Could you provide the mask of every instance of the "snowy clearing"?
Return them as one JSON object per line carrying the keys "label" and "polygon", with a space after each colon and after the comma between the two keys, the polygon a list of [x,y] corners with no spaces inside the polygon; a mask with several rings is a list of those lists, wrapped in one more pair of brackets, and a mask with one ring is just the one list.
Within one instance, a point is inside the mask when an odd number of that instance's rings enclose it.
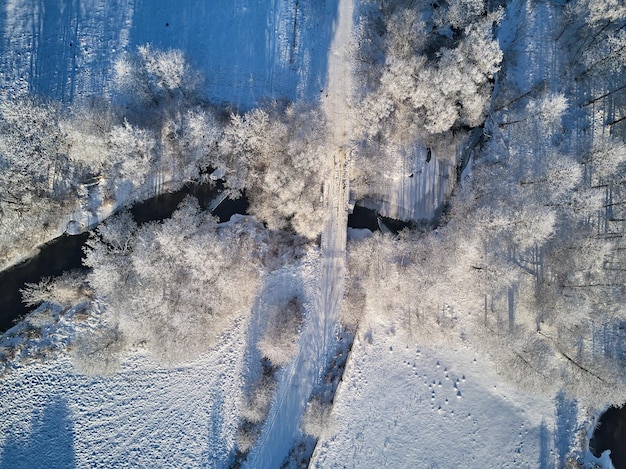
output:
{"label": "snowy clearing", "polygon": [[461,466],[470,468],[491,467],[562,467],[569,447],[569,440],[578,428],[575,403],[565,402],[558,408],[553,398],[521,392],[509,385],[503,384],[493,369],[493,365],[465,347],[457,350],[410,346],[400,337],[391,335],[384,326],[373,326],[367,340],[362,336],[356,339],[342,382],[335,398],[332,415],[337,427],[335,435],[319,442],[312,460],[312,468],[334,467],[357,468],[380,467],[431,467],[452,468]]}

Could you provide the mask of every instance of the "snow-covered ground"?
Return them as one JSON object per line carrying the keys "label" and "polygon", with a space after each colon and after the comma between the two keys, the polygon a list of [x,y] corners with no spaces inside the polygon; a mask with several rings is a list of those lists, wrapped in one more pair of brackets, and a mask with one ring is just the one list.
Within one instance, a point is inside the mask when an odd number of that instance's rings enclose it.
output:
{"label": "snow-covered ground", "polygon": [[320,468],[335,467],[355,468],[388,467],[440,468],[529,467],[561,467],[577,427],[576,405],[570,402],[556,401],[552,398],[523,392],[501,382],[491,364],[467,348],[450,349],[409,346],[400,335],[393,335],[380,324],[369,331],[367,339],[362,334],[355,341],[343,379],[335,398],[332,414],[336,427],[335,435],[319,442],[312,461],[312,467]]}
{"label": "snow-covered ground", "polygon": [[137,351],[126,358],[119,371],[112,376],[100,378],[82,375],[75,370],[70,359],[62,355],[53,360],[16,365],[0,379],[0,468],[136,467],[226,467],[235,441],[241,396],[245,377],[244,360],[246,322],[240,321],[229,330],[215,349],[195,362],[168,369],[156,365],[145,358],[145,354]]}
{"label": "snow-covered ground", "polygon": [[[350,143],[350,117],[346,102],[350,91],[350,67],[347,58],[353,24],[354,0],[240,0],[171,2],[164,0],[102,0],[46,2],[5,0],[0,18],[0,85],[4,94],[36,92],[69,104],[85,96],[111,94],[112,63],[121,54],[149,41],[157,48],[180,48],[206,77],[206,91],[211,100],[245,109],[271,98],[320,100],[331,124],[334,151],[328,153],[325,196],[326,220],[320,251],[311,255],[300,271],[283,271],[266,280],[250,322],[243,318],[234,324],[213,351],[194,362],[167,369],[150,362],[140,349],[124,358],[120,371],[110,377],[97,378],[80,375],[62,351],[47,360],[17,360],[0,378],[0,467],[228,467],[232,462],[243,394],[248,383],[251,352],[263,326],[263,295],[272,295],[272,289],[301,288],[305,301],[305,320],[297,357],[279,372],[276,394],[261,435],[245,462],[249,468],[280,467],[300,431],[300,417],[335,348],[335,333],[344,286]],[[318,442],[311,467],[561,467],[585,423],[576,404],[561,396],[532,395],[502,383],[492,364],[469,348],[433,348],[409,346],[403,336],[380,324],[358,334],[333,405],[334,433]],[[413,165],[381,185],[384,214],[401,218],[421,218],[433,212],[448,195],[454,168],[436,160],[425,163],[425,147],[404,149]],[[521,7],[531,2],[513,2]]]}
{"label": "snow-covered ground", "polygon": [[424,145],[414,144],[408,147],[399,148],[392,150],[401,154],[400,160],[403,166],[369,187],[368,196],[358,201],[359,205],[375,210],[383,216],[404,221],[421,220],[428,220],[434,218],[449,198],[455,183],[455,166],[434,156],[430,162],[426,162],[427,149]]}
{"label": "snow-covered ground", "polygon": [[310,100],[318,97],[326,84],[326,52],[332,39],[338,1],[248,0],[187,0],[182,2],[131,0],[102,0],[43,2],[28,0],[5,0],[0,17],[0,84],[3,91],[12,94],[29,92],[42,95],[68,104],[80,98],[110,95],[114,63],[124,52],[133,52],[137,46],[149,43],[160,49],[179,49],[185,52],[192,65],[205,74],[207,94],[213,101],[247,109],[269,98],[305,99]]}

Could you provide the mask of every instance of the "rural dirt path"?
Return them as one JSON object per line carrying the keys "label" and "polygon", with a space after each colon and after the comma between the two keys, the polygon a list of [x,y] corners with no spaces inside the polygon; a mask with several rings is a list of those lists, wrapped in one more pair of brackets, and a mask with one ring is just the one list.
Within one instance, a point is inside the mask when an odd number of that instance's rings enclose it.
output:
{"label": "rural dirt path", "polygon": [[350,121],[348,101],[351,85],[350,49],[353,26],[354,0],[339,0],[338,13],[334,37],[328,55],[328,86],[322,106],[328,120],[330,144],[328,154],[324,191],[325,223],[321,239],[319,290],[314,310],[307,320],[300,341],[301,346],[298,355],[279,378],[275,399],[259,439],[249,455],[245,466],[251,468],[278,468],[284,461],[295,438],[299,436],[299,422],[313,389],[319,382],[336,345],[334,333],[339,317],[339,309],[344,290],[346,267],[347,217],[348,197],[348,169],[350,150]]}

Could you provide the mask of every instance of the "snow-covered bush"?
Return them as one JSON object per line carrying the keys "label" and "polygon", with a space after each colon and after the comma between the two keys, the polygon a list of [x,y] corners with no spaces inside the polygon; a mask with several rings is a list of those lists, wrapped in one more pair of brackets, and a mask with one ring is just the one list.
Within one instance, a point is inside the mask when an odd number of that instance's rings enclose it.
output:
{"label": "snow-covered bush", "polygon": [[301,426],[303,432],[317,439],[327,438],[335,432],[335,423],[331,414],[332,410],[332,404],[329,402],[323,402],[318,398],[316,397],[309,402],[302,417]]}
{"label": "snow-covered bush", "polygon": [[274,394],[276,385],[276,381],[272,376],[264,375],[251,389],[247,398],[242,404],[241,415],[248,421],[255,424],[261,423],[266,418],[270,408]]}
{"label": "snow-covered bush", "polygon": [[259,380],[252,385],[241,405],[241,412],[242,420],[239,425],[237,432],[237,445],[239,452],[245,453],[251,449],[260,435],[262,425],[269,413],[272,403],[277,383],[275,377],[270,373],[264,373]]}
{"label": "snow-covered bush", "polygon": [[61,276],[53,279],[49,277],[43,278],[39,283],[26,283],[23,289],[21,289],[23,303],[29,306],[35,306],[44,302],[49,302],[65,308],[78,303],[87,299],[88,292],[84,284],[86,280],[84,272],[78,271],[64,272]]}
{"label": "snow-covered bush", "polygon": [[146,110],[153,106],[172,111],[171,106],[180,104],[185,101],[192,102],[197,98],[201,83],[200,75],[189,65],[180,50],[172,50],[164,51],[153,48],[149,45],[138,46],[137,54],[130,54],[117,60],[115,64],[115,82],[119,90],[125,94],[130,101],[135,103],[138,108],[142,107]]}
{"label": "snow-covered bush", "polygon": [[242,453],[247,453],[254,445],[258,438],[260,434],[260,429],[255,425],[249,423],[243,425],[238,428],[236,440],[238,450]]}
{"label": "snow-covered bush", "polygon": [[262,355],[270,361],[272,365],[276,367],[286,365],[297,354],[298,348],[297,340],[303,320],[303,307],[299,298],[295,297],[287,301],[281,302],[269,309],[265,331],[257,346]]}
{"label": "snow-covered bush", "polygon": [[69,350],[74,366],[79,373],[96,376],[108,376],[114,374],[118,369],[125,350],[128,344],[125,341],[124,335],[116,328],[101,324],[100,327],[80,330],[77,335]]}

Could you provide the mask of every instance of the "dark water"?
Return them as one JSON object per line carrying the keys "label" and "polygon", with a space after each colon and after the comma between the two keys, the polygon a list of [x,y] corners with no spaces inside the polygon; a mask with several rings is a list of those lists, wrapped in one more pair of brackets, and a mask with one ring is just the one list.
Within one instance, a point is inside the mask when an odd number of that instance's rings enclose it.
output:
{"label": "dark water", "polygon": [[[170,217],[173,212],[183,199],[188,195],[195,197],[198,201],[201,208],[205,210],[209,208],[210,204],[219,196],[223,188],[221,181],[215,186],[208,184],[191,184],[178,191],[159,195],[140,203],[134,204],[130,211],[137,223],[143,223],[148,221],[161,220]],[[241,198],[234,200],[226,199],[212,211],[212,214],[218,217],[221,223],[227,221],[236,213],[246,214],[249,203],[245,193]]]}
{"label": "dark water", "polygon": [[33,283],[38,282],[44,277],[61,275],[65,271],[82,267],[82,247],[88,236],[88,232],[76,236],[64,235],[43,246],[38,254],[32,258],[0,273],[0,332],[4,332],[13,326],[14,321],[28,312],[27,308],[21,303],[21,295],[19,289],[24,287],[24,283]]}
{"label": "dark water", "polygon": [[392,233],[396,234],[404,228],[412,228],[413,224],[409,222],[405,222],[385,217],[379,215],[375,210],[355,205],[353,213],[348,215],[348,227],[353,228],[366,228],[372,231],[380,231],[379,219]]}
{"label": "dark water", "polygon": [[601,416],[598,427],[594,432],[593,436],[590,441],[590,448],[593,454],[598,457],[607,449],[611,450],[611,459],[613,464],[616,469],[626,469],[626,405],[620,408],[611,407]]}
{"label": "dark water", "polygon": [[[32,258],[0,273],[0,333],[5,331],[12,327],[15,321],[28,313],[29,309],[22,304],[19,289],[23,288],[25,283],[37,283],[44,277],[51,277],[61,275],[64,271],[82,268],[82,248],[89,234],[84,233],[76,236],[64,235],[48,243],[40,248],[40,252]],[[212,186],[208,184],[192,184],[176,192],[159,195],[141,203],[136,204],[130,209],[133,216],[138,223],[168,218],[185,196],[190,195],[197,197],[202,208],[206,209],[215,198],[219,196],[220,186]],[[245,214],[248,206],[248,201],[245,195],[239,199],[235,200],[225,199],[213,212],[221,221],[227,221],[235,213]]]}

